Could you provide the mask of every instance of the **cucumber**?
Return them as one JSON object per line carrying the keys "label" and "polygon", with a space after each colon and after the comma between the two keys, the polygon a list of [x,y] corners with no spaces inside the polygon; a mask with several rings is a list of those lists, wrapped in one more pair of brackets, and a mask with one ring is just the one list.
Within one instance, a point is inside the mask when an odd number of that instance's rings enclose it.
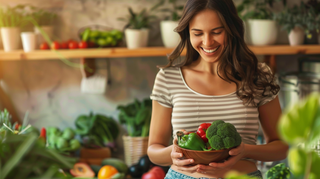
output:
{"label": "cucumber", "polygon": [[114,167],[118,170],[119,173],[122,173],[127,174],[128,170],[128,166],[124,163],[125,162],[121,160],[116,158],[107,158],[103,160],[101,165],[103,166],[106,165],[110,165]]}
{"label": "cucumber", "polygon": [[94,172],[96,177],[98,174],[98,173],[102,166],[96,165],[90,165],[90,167]]}

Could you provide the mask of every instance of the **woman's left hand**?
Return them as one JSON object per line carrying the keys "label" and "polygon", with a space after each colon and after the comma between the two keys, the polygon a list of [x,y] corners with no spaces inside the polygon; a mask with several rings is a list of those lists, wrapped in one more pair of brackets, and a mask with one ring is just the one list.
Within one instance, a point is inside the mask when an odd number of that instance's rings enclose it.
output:
{"label": "woman's left hand", "polygon": [[208,165],[199,165],[197,172],[206,174],[210,175],[211,172],[213,175],[219,173],[219,172],[228,171],[245,155],[245,145],[246,144],[242,143],[237,147],[235,148],[230,150],[229,153],[230,157],[226,160],[224,162],[218,163],[213,162]]}

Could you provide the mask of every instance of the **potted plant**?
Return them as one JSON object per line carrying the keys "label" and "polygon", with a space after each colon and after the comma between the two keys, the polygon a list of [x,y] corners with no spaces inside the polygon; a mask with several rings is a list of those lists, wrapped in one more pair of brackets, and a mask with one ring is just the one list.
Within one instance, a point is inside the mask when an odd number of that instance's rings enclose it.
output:
{"label": "potted plant", "polygon": [[[161,22],[160,21],[161,36],[165,47],[172,48],[177,46],[180,40],[180,37],[178,33],[173,30],[178,26],[178,21],[180,20],[182,11],[183,9],[183,5],[179,5],[177,4],[177,0],[167,0],[169,1],[164,0],[160,0],[152,9],[157,9],[157,11],[159,11],[167,14]],[[169,7],[165,8],[158,9],[160,7],[164,5],[167,4],[171,5]]]}
{"label": "potted plant", "polygon": [[110,157],[112,150],[116,148],[116,140],[119,134],[119,130],[118,126],[116,122],[112,117],[99,114],[93,114],[92,112],[88,115],[82,115],[78,116],[75,122],[76,127],[75,131],[80,137],[82,141],[82,147],[80,151],[80,161],[89,163],[90,164],[100,165],[103,159]]}
{"label": "potted plant", "polygon": [[300,45],[304,43],[305,35],[305,25],[304,10],[303,6],[299,6],[295,5],[294,7],[290,8],[286,8],[282,11],[279,13],[275,13],[275,14],[274,18],[277,22],[282,28],[282,29],[287,31],[288,33],[289,42],[291,46]]}
{"label": "potted plant", "polygon": [[147,46],[148,40],[150,20],[155,17],[155,16],[148,14],[151,12],[148,12],[145,8],[143,9],[138,13],[134,12],[131,7],[128,8],[129,14],[130,15],[126,18],[118,18],[118,20],[123,21],[127,23],[124,28],[125,28],[125,37],[128,49],[133,49]]}
{"label": "potted plant", "polygon": [[126,126],[127,132],[128,134],[123,136],[125,157],[125,161],[128,166],[138,162],[139,158],[147,154],[148,141],[150,122],[151,121],[152,103],[151,99],[147,98],[141,101],[135,99],[134,102],[124,105],[120,105],[116,108],[119,110],[119,122]]}
{"label": "potted plant", "polygon": [[[245,39],[248,44],[257,45],[272,45],[276,43],[278,31],[277,25],[275,20],[273,20],[273,13],[271,9],[275,0],[244,0],[237,6],[237,10],[240,17],[245,21],[246,25]],[[283,4],[286,5],[286,1],[282,0]]]}
{"label": "potted plant", "polygon": [[2,39],[4,50],[5,51],[10,51],[19,49],[21,47],[20,34],[20,28],[26,25],[26,14],[23,13],[24,6],[20,5],[12,7],[1,7],[0,10],[0,28]]}
{"label": "potted plant", "polygon": [[320,43],[320,32],[319,34],[320,26],[320,2],[319,2],[316,0],[310,0],[306,3],[301,2],[301,6],[305,9],[305,13],[304,17],[305,17],[304,21],[305,23],[305,27],[306,33],[305,44],[317,44],[318,42],[318,37],[319,39],[319,45]]}
{"label": "potted plant", "polygon": [[55,21],[57,18],[57,14],[52,12],[46,11],[45,10],[34,7],[32,7],[32,11],[34,11],[30,14],[33,19],[37,22],[38,26],[34,26],[34,32],[36,33],[37,37],[37,42],[38,46],[44,42],[45,42],[45,38],[42,35],[40,31],[40,27],[41,28],[43,32],[47,34],[50,39],[52,39],[53,35],[53,25]]}

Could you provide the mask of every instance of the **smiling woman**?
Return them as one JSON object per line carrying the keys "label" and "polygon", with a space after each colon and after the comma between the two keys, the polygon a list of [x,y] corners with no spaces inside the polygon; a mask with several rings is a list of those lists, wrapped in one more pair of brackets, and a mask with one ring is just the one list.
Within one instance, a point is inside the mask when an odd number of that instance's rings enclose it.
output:
{"label": "smiling woman", "polygon": [[[156,77],[151,97],[153,101],[152,110],[152,116],[150,128],[148,154],[151,161],[159,165],[171,165],[171,169],[167,172],[166,179],[180,178],[224,178],[231,169],[250,176],[262,177],[261,171],[257,170],[256,161],[273,161],[285,159],[288,146],[280,140],[277,131],[277,124],[281,111],[278,98],[279,87],[269,67],[263,63],[259,63],[256,57],[244,42],[244,31],[243,22],[239,17],[232,0],[188,0],[176,31],[180,34],[181,41],[169,57],[169,63],[160,69]],[[221,163],[189,165],[194,163],[194,159],[185,159],[169,142],[171,135],[183,129],[189,132],[196,131],[200,123],[211,123],[220,120],[233,124],[242,139],[242,143],[237,147],[230,150],[228,159]],[[263,145],[256,145],[259,126],[260,121],[267,144]],[[185,48],[186,56],[181,62],[180,55]]]}
{"label": "smiling woman", "polygon": [[[222,51],[221,49],[224,49],[225,40],[226,40],[225,30],[220,20],[217,12],[209,9],[200,12],[191,20],[189,24],[190,34],[190,41],[192,46],[200,55],[204,61],[209,62],[213,62],[217,61]],[[211,21],[213,23],[207,23]]]}

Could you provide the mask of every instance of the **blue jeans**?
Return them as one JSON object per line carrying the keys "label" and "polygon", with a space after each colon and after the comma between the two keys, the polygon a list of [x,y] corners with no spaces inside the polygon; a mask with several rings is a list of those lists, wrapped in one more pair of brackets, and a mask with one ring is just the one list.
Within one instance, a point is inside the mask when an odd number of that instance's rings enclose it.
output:
{"label": "blue jeans", "polygon": [[[196,178],[189,176],[186,175],[175,171],[170,168],[165,177],[165,179],[197,179],[197,178]],[[253,177],[256,177],[258,179],[263,179],[262,174],[259,170],[252,172],[246,175]],[[202,178],[198,178],[200,179],[209,179],[209,178],[201,177]],[[218,178],[210,178],[211,179],[216,179]],[[217,179],[221,179],[222,178],[220,178]]]}

